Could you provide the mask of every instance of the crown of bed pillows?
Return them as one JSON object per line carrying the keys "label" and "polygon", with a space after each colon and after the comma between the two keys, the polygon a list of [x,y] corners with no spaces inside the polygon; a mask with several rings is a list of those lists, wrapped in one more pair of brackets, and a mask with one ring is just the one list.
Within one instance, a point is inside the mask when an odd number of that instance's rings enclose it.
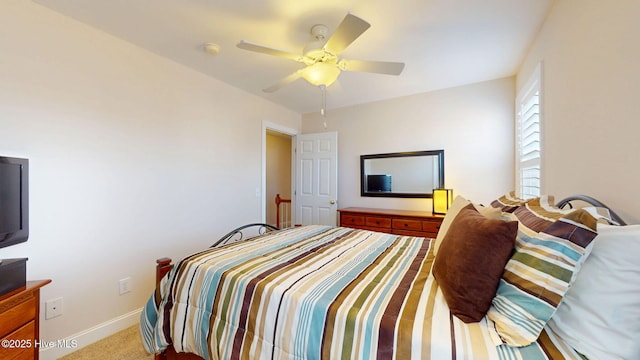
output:
{"label": "crown of bed pillows", "polygon": [[534,343],[558,307],[591,249],[591,243],[597,234],[596,227],[597,219],[585,209],[563,210],[554,205],[552,195],[528,200],[517,198],[513,192],[495,199],[488,208],[473,204],[460,196],[456,197],[444,220],[434,248],[436,255],[432,271],[453,314],[464,322],[478,322],[486,316],[493,342],[498,346],[525,346]]}

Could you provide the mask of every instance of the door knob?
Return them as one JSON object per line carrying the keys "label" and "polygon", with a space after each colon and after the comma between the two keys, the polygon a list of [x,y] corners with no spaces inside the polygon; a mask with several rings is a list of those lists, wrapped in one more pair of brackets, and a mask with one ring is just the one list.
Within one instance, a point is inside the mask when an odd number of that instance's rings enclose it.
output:
{"label": "door knob", "polygon": [[334,204],[337,202],[334,200],[330,200],[329,203],[333,205]]}

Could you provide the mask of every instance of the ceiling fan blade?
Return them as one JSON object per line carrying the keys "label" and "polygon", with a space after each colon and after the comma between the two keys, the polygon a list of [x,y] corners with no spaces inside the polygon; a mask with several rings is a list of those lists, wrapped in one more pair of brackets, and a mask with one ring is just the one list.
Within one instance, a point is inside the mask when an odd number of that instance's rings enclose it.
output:
{"label": "ceiling fan blade", "polygon": [[339,65],[342,70],[356,72],[361,72],[378,73],[392,75],[399,75],[403,70],[405,65],[404,63],[394,62],[370,61],[358,60],[342,60]]}
{"label": "ceiling fan blade", "polygon": [[286,58],[299,62],[304,62],[305,57],[303,56],[287,52],[280,50],[262,46],[243,40],[241,40],[237,45],[238,48],[251,51],[265,54],[279,57]]}
{"label": "ceiling fan blade", "polygon": [[298,79],[302,76],[303,72],[306,68],[303,68],[283,78],[275,84],[267,88],[263,89],[263,92],[270,93],[274,92],[283,87],[293,82]]}
{"label": "ceiling fan blade", "polygon": [[369,23],[351,14],[347,14],[336,30],[326,43],[324,49],[330,53],[336,55],[338,55],[356,39],[370,27]]}

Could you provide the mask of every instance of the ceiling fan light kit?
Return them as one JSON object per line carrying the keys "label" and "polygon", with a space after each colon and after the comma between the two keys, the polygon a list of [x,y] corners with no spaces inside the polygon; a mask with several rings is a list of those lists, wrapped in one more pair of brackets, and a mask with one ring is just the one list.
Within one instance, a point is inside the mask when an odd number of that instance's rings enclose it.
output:
{"label": "ceiling fan light kit", "polygon": [[[236,46],[242,49],[288,59],[305,64],[306,67],[286,76],[277,83],[262,90],[266,92],[273,92],[301,77],[314,86],[320,86],[324,94],[326,88],[335,82],[342,71],[378,73],[392,75],[400,75],[404,67],[404,63],[392,62],[339,59],[339,55],[355,40],[370,27],[369,23],[351,14],[347,14],[332,35],[325,41],[329,31],[327,26],[320,24],[314,25],[310,30],[313,40],[306,44],[303,50],[303,55],[297,55],[292,53],[255,44],[242,40]],[[324,116],[325,107],[321,109]]]}
{"label": "ceiling fan light kit", "polygon": [[310,83],[315,86],[319,86],[323,85],[328,87],[335,82],[340,74],[340,69],[333,63],[318,62],[304,69],[305,70],[302,74],[303,78]]}

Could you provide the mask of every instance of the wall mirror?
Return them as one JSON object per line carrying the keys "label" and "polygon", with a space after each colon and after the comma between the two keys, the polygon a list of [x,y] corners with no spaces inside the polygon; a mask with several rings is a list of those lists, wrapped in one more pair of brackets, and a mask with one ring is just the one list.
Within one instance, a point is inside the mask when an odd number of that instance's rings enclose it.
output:
{"label": "wall mirror", "polygon": [[444,188],[444,150],[421,151],[366,155],[360,155],[361,179],[361,196],[384,197],[431,198],[433,188]]}

